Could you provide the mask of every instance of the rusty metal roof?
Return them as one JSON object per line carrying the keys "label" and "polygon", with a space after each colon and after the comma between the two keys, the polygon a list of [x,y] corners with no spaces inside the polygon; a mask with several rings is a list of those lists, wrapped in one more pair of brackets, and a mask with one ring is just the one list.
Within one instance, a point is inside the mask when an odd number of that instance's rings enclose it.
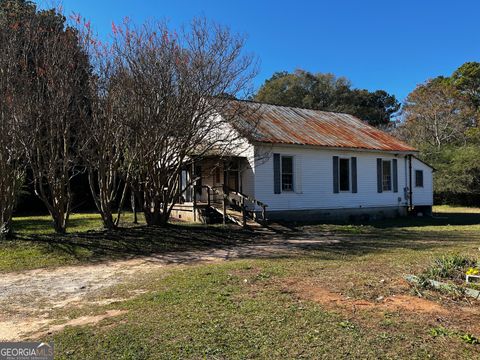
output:
{"label": "rusty metal roof", "polygon": [[248,126],[255,130],[251,140],[264,143],[281,144],[307,145],[337,148],[354,148],[370,150],[415,152],[416,149],[386,133],[349,114],[338,113],[250,102],[231,101],[237,105],[246,106],[255,110],[239,112],[235,123],[239,125]]}

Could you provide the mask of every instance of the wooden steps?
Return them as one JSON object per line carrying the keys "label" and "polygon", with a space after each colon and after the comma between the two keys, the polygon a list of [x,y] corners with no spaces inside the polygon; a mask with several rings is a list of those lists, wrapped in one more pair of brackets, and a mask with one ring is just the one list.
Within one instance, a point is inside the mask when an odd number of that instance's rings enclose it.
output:
{"label": "wooden steps", "polygon": [[[226,212],[226,216],[228,220],[232,223],[234,223],[240,226],[243,226],[243,216],[241,211],[233,210],[235,209],[228,208]],[[261,225],[257,222],[249,217],[247,217],[246,222],[246,226],[249,227],[261,227]],[[211,207],[217,211],[219,215],[223,217],[223,210],[213,203]]]}

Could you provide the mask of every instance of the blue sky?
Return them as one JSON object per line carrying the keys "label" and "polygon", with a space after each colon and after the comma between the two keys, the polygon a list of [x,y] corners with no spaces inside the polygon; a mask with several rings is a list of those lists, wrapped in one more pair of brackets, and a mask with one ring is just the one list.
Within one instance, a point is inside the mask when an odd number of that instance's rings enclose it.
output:
{"label": "blue sky", "polygon": [[255,83],[259,86],[276,71],[302,68],[314,72],[329,72],[348,77],[355,87],[372,90],[383,89],[394,94],[401,100],[419,83],[438,75],[448,75],[465,61],[480,61],[480,28],[479,24],[480,2],[474,0],[438,1],[426,0],[380,1],[368,0],[306,1],[260,1],[245,0],[241,1],[122,0],[63,0],[63,6],[67,13],[74,11],[91,20],[101,35],[106,36],[110,31],[112,21],[119,22],[126,16],[137,22],[154,19],[167,19],[174,26],[187,22],[194,17],[203,16],[229,26],[236,32],[247,35],[247,50],[256,54],[261,60],[261,71]]}

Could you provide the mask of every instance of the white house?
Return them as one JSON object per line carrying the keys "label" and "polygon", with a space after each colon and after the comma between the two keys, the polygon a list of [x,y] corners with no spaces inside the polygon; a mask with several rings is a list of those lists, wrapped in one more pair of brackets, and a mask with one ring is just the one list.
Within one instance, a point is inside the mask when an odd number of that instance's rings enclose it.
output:
{"label": "white house", "polygon": [[186,169],[183,174],[184,182],[194,174],[201,177],[194,190],[186,191],[185,203],[176,208],[172,215],[193,220],[204,220],[211,213],[210,208],[231,218],[235,218],[235,211],[243,210],[244,215],[259,218],[265,209],[269,220],[323,220],[343,218],[373,218],[405,215],[410,211],[430,214],[433,201],[433,168],[416,157],[417,150],[386,133],[369,125],[353,116],[345,114],[246,102],[231,102],[237,105],[255,107],[255,110],[238,117],[232,126],[241,127],[249,126],[255,129],[252,134],[238,145],[238,151],[229,157],[205,159],[190,171]]}

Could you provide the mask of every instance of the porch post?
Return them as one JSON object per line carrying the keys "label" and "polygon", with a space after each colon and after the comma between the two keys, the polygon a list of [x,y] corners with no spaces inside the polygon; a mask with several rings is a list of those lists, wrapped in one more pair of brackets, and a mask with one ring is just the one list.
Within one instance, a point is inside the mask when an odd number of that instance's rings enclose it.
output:
{"label": "porch post", "polygon": [[223,222],[224,226],[226,224],[227,212],[227,187],[224,183],[223,186]]}
{"label": "porch post", "polygon": [[243,184],[242,175],[241,160],[239,156],[237,159],[237,174],[239,187],[238,191],[241,193],[243,193]]}
{"label": "porch post", "polygon": [[196,183],[197,183],[195,171],[195,165],[193,159],[192,161],[192,178],[194,178],[193,185],[192,183],[193,191],[193,219],[195,223],[197,219],[196,207],[197,209],[197,198]]}
{"label": "porch post", "polygon": [[241,198],[242,219],[242,224],[243,228],[246,228],[247,224],[247,216],[245,204],[245,200],[243,196]]}
{"label": "porch post", "polygon": [[197,219],[196,207],[197,209],[197,197],[195,189],[195,187],[194,186],[193,197],[193,218],[195,223]]}

